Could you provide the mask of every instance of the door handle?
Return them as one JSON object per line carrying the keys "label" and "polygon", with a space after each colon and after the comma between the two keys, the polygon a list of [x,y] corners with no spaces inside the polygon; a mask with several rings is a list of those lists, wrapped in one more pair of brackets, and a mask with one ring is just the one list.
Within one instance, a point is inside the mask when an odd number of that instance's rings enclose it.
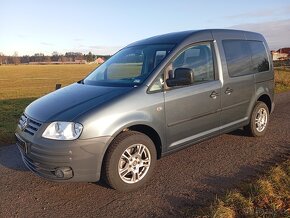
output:
{"label": "door handle", "polygon": [[213,91],[210,95],[210,96],[212,99],[216,99],[219,94],[215,91]]}
{"label": "door handle", "polygon": [[231,95],[231,94],[233,91],[233,89],[227,88],[225,91],[226,96],[227,95]]}

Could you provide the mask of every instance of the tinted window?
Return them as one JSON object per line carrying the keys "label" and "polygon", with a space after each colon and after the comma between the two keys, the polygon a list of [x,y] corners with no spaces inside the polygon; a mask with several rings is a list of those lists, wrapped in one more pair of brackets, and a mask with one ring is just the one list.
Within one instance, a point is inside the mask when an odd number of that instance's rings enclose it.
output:
{"label": "tinted window", "polygon": [[174,71],[178,68],[188,68],[192,69],[194,76],[194,82],[199,82],[210,81],[214,80],[214,73],[213,58],[210,43],[206,44],[193,46],[189,48],[184,51],[172,62],[171,67],[172,69],[171,74],[169,74],[170,77],[174,77]]}
{"label": "tinted window", "polygon": [[248,41],[249,43],[252,55],[252,60],[254,72],[259,72],[268,71],[269,69],[269,62],[265,47],[262,41]]}
{"label": "tinted window", "polygon": [[231,77],[240,76],[250,74],[252,70],[251,67],[251,57],[250,50],[248,44],[248,42],[244,40],[224,40],[223,42],[223,46],[225,53],[228,68],[228,72]]}

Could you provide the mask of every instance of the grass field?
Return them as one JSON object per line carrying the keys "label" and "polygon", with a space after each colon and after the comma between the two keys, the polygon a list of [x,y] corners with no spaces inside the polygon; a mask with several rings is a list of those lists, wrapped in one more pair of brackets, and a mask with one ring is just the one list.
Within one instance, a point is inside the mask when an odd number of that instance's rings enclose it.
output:
{"label": "grass field", "polygon": [[18,65],[0,66],[0,100],[9,99],[23,98],[34,97],[38,97],[48,93],[55,89],[55,84],[59,83],[63,85],[67,85],[71,83],[75,82],[81,79],[96,67],[96,65],[78,64],[80,65]]}

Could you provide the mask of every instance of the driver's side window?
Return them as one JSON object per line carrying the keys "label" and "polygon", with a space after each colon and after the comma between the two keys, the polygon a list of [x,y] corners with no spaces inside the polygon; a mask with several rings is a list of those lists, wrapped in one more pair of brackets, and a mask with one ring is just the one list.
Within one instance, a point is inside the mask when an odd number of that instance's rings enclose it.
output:
{"label": "driver's side window", "polygon": [[192,84],[215,80],[214,73],[213,57],[212,53],[211,44],[209,43],[204,43],[202,44],[194,45],[186,49],[177,56],[168,66],[166,70],[166,78],[171,79],[177,78],[176,73],[181,72],[180,69],[185,69],[191,72],[191,82]]}

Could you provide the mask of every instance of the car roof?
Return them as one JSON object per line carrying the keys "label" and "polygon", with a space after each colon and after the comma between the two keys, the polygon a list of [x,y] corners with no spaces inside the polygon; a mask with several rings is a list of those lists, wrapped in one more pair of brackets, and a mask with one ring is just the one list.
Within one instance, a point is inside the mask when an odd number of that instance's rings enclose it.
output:
{"label": "car roof", "polygon": [[156,44],[177,44],[181,42],[186,38],[190,36],[195,32],[198,32],[195,30],[187,30],[189,31],[176,32],[159,35],[148,38],[134,42],[128,45],[127,47],[135,46],[137,45]]}
{"label": "car roof", "polygon": [[257,33],[240,30],[228,29],[205,29],[201,30],[190,30],[178,32],[174,32],[160,35],[155,36],[141,40],[134,42],[126,46],[127,47],[135,46],[139,45],[158,44],[178,44],[185,40],[187,38],[201,32],[213,33],[214,32],[223,32],[227,33],[232,32],[243,34],[248,33],[257,34]]}

